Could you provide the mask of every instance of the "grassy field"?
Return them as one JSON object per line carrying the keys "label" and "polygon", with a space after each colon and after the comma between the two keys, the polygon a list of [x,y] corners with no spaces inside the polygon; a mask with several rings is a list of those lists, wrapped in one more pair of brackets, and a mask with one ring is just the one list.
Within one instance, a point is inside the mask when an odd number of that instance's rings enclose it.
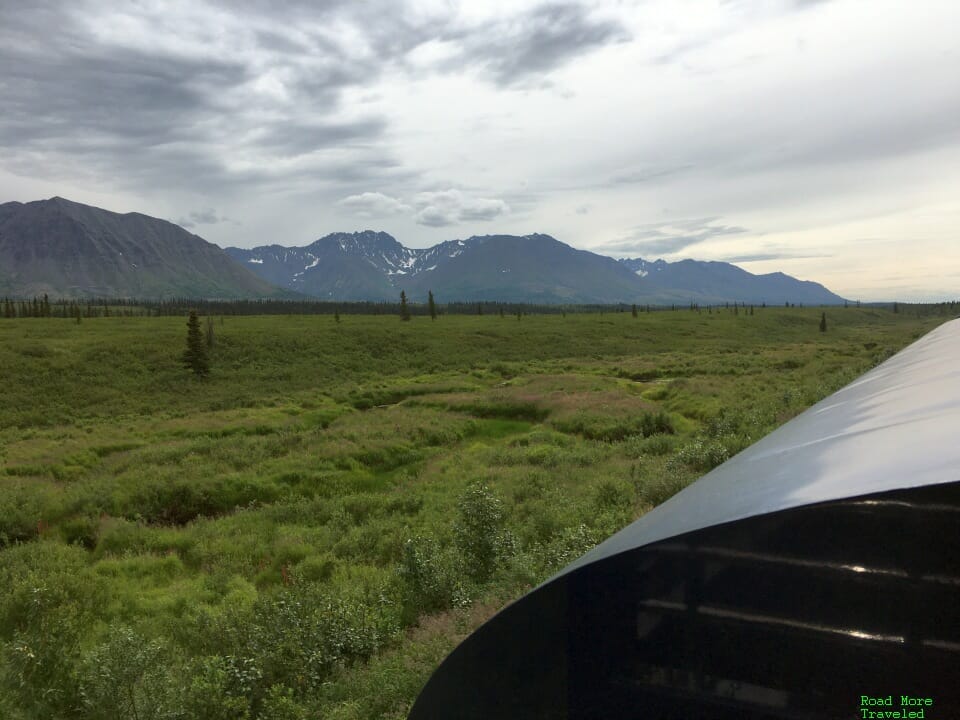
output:
{"label": "grassy field", "polygon": [[818,331],[821,309],[758,308],[754,311],[628,313],[423,318],[299,316],[215,318],[211,377],[196,380],[178,365],[186,334],[185,318],[0,319],[0,715],[5,718],[402,718],[432,670],[457,641],[496,610],[736,452],[942,322],[947,316],[851,307],[827,310],[828,331]]}

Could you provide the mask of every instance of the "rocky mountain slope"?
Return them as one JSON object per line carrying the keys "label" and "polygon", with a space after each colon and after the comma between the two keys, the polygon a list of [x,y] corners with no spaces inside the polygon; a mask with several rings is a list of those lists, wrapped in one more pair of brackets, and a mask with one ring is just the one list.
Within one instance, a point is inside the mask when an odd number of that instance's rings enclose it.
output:
{"label": "rocky mountain slope", "polygon": [[120,214],[55,197],[51,199],[25,203],[13,202],[0,205],[0,295],[29,296],[45,293],[58,297],[85,296],[139,297],[256,297],[275,296],[279,290],[236,262],[220,248],[170,222],[138,213]]}

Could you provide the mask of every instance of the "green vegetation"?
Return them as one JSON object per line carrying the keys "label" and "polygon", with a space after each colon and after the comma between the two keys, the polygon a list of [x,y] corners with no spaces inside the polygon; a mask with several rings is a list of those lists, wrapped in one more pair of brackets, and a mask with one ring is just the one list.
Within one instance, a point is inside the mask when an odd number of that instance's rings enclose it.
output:
{"label": "green vegetation", "polygon": [[919,316],[910,308],[836,308],[827,334],[817,331],[819,308],[689,311],[527,314],[521,323],[501,321],[503,307],[469,315],[444,315],[441,322],[396,322],[396,315],[351,315],[340,324],[316,315],[229,317],[209,349],[197,326],[199,346],[212,360],[205,382],[190,382],[182,365],[183,317],[137,317],[105,312],[47,316],[38,302],[38,316],[0,320],[0,367],[4,367],[4,401],[0,406],[0,710],[2,718],[402,718],[430,673],[459,640],[491,614],[711,468],[943,321],[947,316]]}

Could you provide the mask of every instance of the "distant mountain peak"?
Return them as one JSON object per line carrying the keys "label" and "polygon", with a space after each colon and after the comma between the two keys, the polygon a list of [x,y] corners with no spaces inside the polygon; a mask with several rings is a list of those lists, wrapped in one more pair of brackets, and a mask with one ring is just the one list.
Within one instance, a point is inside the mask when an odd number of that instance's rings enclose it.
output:
{"label": "distant mountain peak", "polygon": [[655,287],[703,295],[710,298],[710,302],[744,302],[753,304],[790,302],[812,304],[839,304],[844,300],[817,283],[799,280],[781,272],[759,275],[755,275],[735,265],[720,261],[704,261],[685,259],[671,263],[660,259],[652,263],[641,258],[620,258],[619,262]]}
{"label": "distant mountain peak", "polygon": [[46,293],[56,296],[181,297],[263,297],[284,293],[233,261],[223,250],[170,222],[138,213],[119,214],[56,196],[49,199],[14,205],[4,204],[0,217],[0,295],[27,296]]}

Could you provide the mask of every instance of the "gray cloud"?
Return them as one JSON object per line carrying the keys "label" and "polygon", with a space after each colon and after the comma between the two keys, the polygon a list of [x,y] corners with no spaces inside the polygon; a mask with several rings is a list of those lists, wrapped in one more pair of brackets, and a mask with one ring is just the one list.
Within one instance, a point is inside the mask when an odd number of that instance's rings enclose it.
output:
{"label": "gray cloud", "polygon": [[717,216],[697,219],[674,221],[637,226],[627,235],[621,239],[593,248],[593,249],[622,255],[634,253],[644,255],[671,255],[714,238],[745,233],[747,229],[742,227],[716,224]]}
{"label": "gray cloud", "polygon": [[443,39],[462,42],[462,51],[455,59],[447,63],[448,69],[459,69],[465,66],[478,66],[499,86],[508,86],[529,82],[546,74],[579,56],[604,45],[630,40],[630,35],[622,24],[614,20],[593,18],[582,4],[571,2],[551,2],[536,7],[520,15],[496,20],[475,28],[450,30]]}
{"label": "gray cloud", "polygon": [[386,120],[382,118],[372,118],[353,122],[307,123],[295,121],[267,128],[262,131],[255,141],[257,146],[282,156],[297,156],[307,154],[323,148],[348,145],[353,142],[368,142],[381,137],[386,127]]}
{"label": "gray cloud", "polygon": [[[353,56],[324,34],[292,31],[285,18],[272,17],[265,29],[234,15],[225,33],[237,47],[208,47],[183,17],[184,34],[173,42],[169,26],[140,41],[99,32],[110,25],[97,19],[104,6],[46,2],[18,6],[15,12],[5,12],[0,28],[0,103],[0,162],[21,174],[69,179],[98,179],[116,187],[153,188],[160,186],[201,189],[289,185],[298,178],[323,175],[332,179],[370,181],[392,174],[397,165],[385,148],[373,146],[387,128],[384,116],[342,120],[340,96],[344,89],[370,82],[379,72],[377,57]],[[321,18],[338,4],[316,6],[306,3],[287,9]],[[280,174],[271,160],[300,160]],[[162,19],[135,15],[130,15],[147,26]]]}
{"label": "gray cloud", "polygon": [[365,192],[363,193],[349,196],[339,201],[338,205],[347,209],[361,217],[381,217],[409,212],[411,208],[398,199],[378,192]]}
{"label": "gray cloud", "polygon": [[488,221],[510,212],[510,207],[502,199],[468,197],[455,188],[443,191],[419,193],[414,200],[417,210],[414,219],[418,224],[434,227],[439,227],[458,224],[463,221]]}
{"label": "gray cloud", "polygon": [[[124,13],[136,28],[129,36],[110,34],[109,7],[93,3],[40,0],[4,12],[0,30],[0,103],[0,162],[19,173],[59,180],[93,180],[116,188],[151,189],[164,186],[208,191],[213,188],[289,189],[307,178],[367,186],[416,173],[399,167],[384,139],[389,118],[375,115],[343,119],[343,92],[376,84],[385,68],[402,66],[406,54],[429,39],[447,39],[459,46],[459,55],[448,70],[478,67],[497,84],[508,85],[542,75],[590,49],[627,37],[617,21],[595,18],[580,4],[556,1],[472,27],[462,25],[452,5],[426,12],[407,2],[263,2],[259,0],[193,6],[201,21],[143,5]],[[487,219],[504,211],[493,206],[462,209],[460,219]],[[212,33],[202,20],[226,23],[221,33]],[[437,223],[449,213],[424,212],[423,218]]]}
{"label": "gray cloud", "polygon": [[765,252],[728,256],[717,258],[721,261],[731,263],[745,263],[774,260],[824,258],[835,257],[831,254],[805,254],[785,251],[783,252]]}
{"label": "gray cloud", "polygon": [[766,7],[751,0],[720,0],[720,5],[736,8],[752,14],[764,12],[801,9],[834,1],[832,0],[780,0],[779,7]]}
{"label": "gray cloud", "polygon": [[670,167],[653,167],[622,173],[614,176],[609,180],[609,184],[616,185],[644,183],[678,174],[694,167],[694,165],[689,163],[679,165]]}
{"label": "gray cloud", "polygon": [[197,225],[208,225],[231,221],[228,217],[219,215],[212,207],[207,209],[191,212],[186,216],[176,221],[177,224],[185,228],[195,227]]}

